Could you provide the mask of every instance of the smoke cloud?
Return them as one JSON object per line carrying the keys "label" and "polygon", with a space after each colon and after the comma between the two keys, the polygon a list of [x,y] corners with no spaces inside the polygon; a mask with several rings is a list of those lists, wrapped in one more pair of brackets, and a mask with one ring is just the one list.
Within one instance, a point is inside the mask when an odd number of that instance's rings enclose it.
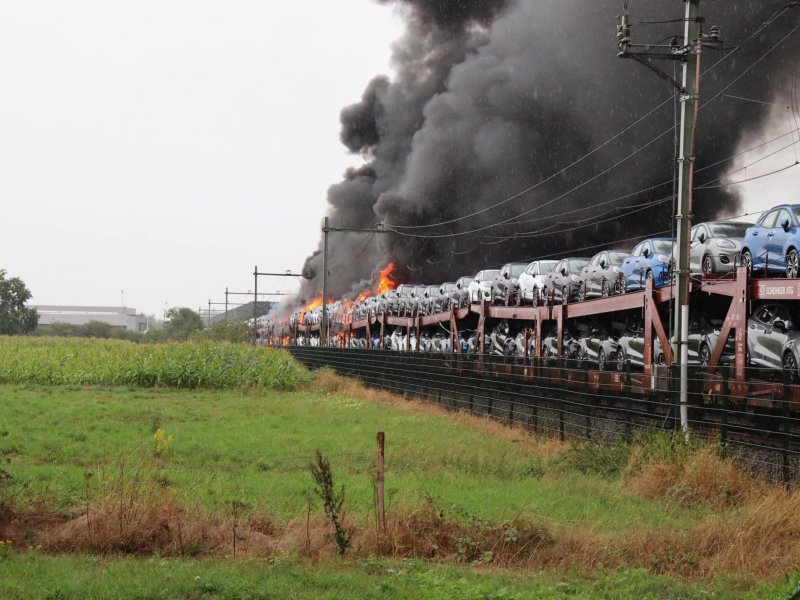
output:
{"label": "smoke cloud", "polygon": [[[435,284],[511,261],[563,255],[592,255],[602,247],[630,248],[640,237],[672,229],[676,105],[672,86],[634,61],[617,59],[616,28],[620,0],[473,0],[378,0],[399,10],[407,23],[405,35],[393,45],[394,79],[381,75],[369,82],[360,101],[341,111],[341,143],[363,157],[364,166],[350,171],[328,190],[330,222],[334,226],[370,228],[381,222],[413,235],[330,233],[330,295],[337,297],[367,286],[390,259],[397,263],[400,280]],[[790,10],[764,30],[758,27],[786,3],[779,0],[743,0],[702,4],[706,32],[712,22],[719,25],[727,51],[704,50],[694,215],[695,222],[737,214],[741,199],[732,188],[712,186],[732,165],[721,161],[737,153],[741,139],[758,136],[770,113],[770,105],[731,97],[767,102],[790,95],[800,36],[794,34],[721,95],[717,95],[800,23],[800,9]],[[683,1],[641,0],[629,3],[635,43],[666,43],[683,32]],[[321,255],[318,249],[306,260],[303,296],[316,296],[321,289]],[[610,143],[557,176],[547,179],[630,125],[663,102],[662,107]],[[681,64],[660,60],[658,67],[679,77]]]}

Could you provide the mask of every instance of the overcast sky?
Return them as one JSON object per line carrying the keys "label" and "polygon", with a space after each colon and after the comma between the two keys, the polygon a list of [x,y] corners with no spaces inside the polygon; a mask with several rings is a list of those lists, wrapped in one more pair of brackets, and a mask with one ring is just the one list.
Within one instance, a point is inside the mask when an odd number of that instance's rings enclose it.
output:
{"label": "overcast sky", "polygon": [[[377,73],[389,73],[390,43],[401,34],[401,22],[389,8],[364,0],[256,1],[156,0],[39,0],[3,3],[0,28],[0,267],[25,281],[38,304],[114,305],[125,305],[160,316],[166,306],[206,307],[208,300],[223,302],[225,288],[245,292],[253,288],[253,266],[262,271],[298,270],[316,245],[328,186],[339,180],[346,166],[360,162],[339,144],[339,110],[359,99],[366,83]],[[259,278],[260,291],[291,289],[290,280]]]}

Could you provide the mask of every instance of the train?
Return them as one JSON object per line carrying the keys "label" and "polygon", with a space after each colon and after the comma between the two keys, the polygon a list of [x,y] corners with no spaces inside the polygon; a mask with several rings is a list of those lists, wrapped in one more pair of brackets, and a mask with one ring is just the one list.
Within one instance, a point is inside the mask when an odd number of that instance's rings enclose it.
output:
{"label": "train", "polygon": [[[672,385],[677,371],[666,324],[675,305],[670,246],[675,240],[663,238],[642,241],[629,254],[605,250],[591,258],[572,257],[556,261],[513,263],[439,286],[404,285],[377,295],[363,295],[355,301],[342,300],[327,306],[330,327],[327,347],[440,355],[453,354],[465,355],[521,377],[542,377],[542,369],[568,369],[580,373],[567,382],[583,388],[621,389],[631,385],[644,392],[662,390]],[[798,254],[793,246],[778,251],[788,257],[783,265],[755,249],[753,239],[768,232],[771,224],[785,232],[798,234],[800,205],[787,205],[766,211],[757,224],[727,224],[728,229],[742,236],[729,243],[719,241],[709,224],[699,224],[692,229],[692,249],[713,246],[718,252],[693,256],[690,294],[689,361],[697,397],[718,398],[725,395],[754,406],[800,408],[800,281],[789,258]],[[313,310],[297,313],[283,322],[272,321],[265,333],[265,343],[276,345],[320,346],[321,305]],[[793,222],[765,223],[774,212],[782,216],[788,206]],[[601,273],[589,287],[586,269]],[[535,284],[519,283],[527,273]]]}

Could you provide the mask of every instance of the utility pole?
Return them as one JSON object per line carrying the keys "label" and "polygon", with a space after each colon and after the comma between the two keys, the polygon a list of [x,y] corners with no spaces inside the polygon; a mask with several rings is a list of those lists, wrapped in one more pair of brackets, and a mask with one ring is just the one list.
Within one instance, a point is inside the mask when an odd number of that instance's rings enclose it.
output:
{"label": "utility pole", "polygon": [[326,347],[328,339],[327,294],[328,282],[328,269],[327,265],[328,259],[328,232],[336,232],[379,233],[389,233],[389,230],[383,228],[380,224],[375,228],[355,228],[333,227],[329,226],[327,215],[322,221],[323,243],[323,254],[322,258],[323,264],[322,315],[320,330],[320,343],[321,347]]}
{"label": "utility pole", "polygon": [[[258,291],[258,276],[264,276],[289,277],[304,277],[304,275],[292,273],[291,270],[287,270],[283,273],[258,272],[258,266],[255,265],[253,274],[254,278],[254,290],[253,315],[254,339],[256,339],[257,331],[257,315]],[[270,294],[273,295],[282,295],[280,294]]]}
{"label": "utility pole", "polygon": [[[628,14],[622,15],[618,29],[619,57],[632,58],[673,84],[678,89],[681,106],[681,118],[678,162],[678,192],[675,218],[677,234],[674,277],[675,303],[672,344],[673,357],[680,370],[680,414],[682,430],[688,432],[688,391],[689,251],[692,210],[692,200],[696,137],[699,103],[700,59],[703,45],[717,47],[721,45],[718,28],[713,24],[707,37],[702,32],[702,19],[699,15],[700,0],[684,0],[685,6],[684,32],[682,44],[675,36],[668,45],[636,44],[631,43],[631,27]],[[652,62],[659,59],[679,60],[683,66],[681,83],[676,81]]]}
{"label": "utility pole", "polygon": [[327,259],[328,249],[328,237],[329,229],[327,216],[325,216],[322,223],[323,241],[323,251],[322,264],[323,274],[322,297],[322,309],[320,331],[320,347],[328,347],[328,326],[327,303],[328,271]]}

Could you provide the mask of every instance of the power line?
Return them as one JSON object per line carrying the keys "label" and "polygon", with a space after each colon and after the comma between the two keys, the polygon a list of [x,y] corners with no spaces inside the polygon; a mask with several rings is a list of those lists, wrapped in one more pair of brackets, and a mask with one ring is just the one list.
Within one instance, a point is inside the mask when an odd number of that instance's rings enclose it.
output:
{"label": "power line", "polygon": [[[435,227],[455,223],[481,214],[510,202],[530,192],[570,169],[612,142],[654,113],[672,99],[671,97],[658,105],[633,123],[569,165],[534,185],[497,203],[466,215],[439,222],[420,225],[401,225],[383,224],[397,235],[405,235],[409,237],[455,237],[475,233],[514,221],[517,218],[544,207],[585,186],[608,173],[619,165],[628,160],[674,129],[674,126],[610,167],[584,182],[551,200],[511,218],[468,231],[445,234],[412,235],[399,231]],[[797,1],[776,12],[742,43],[738,45],[706,70],[701,77],[712,71],[753,39],[791,8],[800,5]],[[799,29],[800,24],[767,51],[730,83],[708,101],[706,105],[714,101],[769,55],[781,44]],[[684,22],[684,18],[675,21]]]}

